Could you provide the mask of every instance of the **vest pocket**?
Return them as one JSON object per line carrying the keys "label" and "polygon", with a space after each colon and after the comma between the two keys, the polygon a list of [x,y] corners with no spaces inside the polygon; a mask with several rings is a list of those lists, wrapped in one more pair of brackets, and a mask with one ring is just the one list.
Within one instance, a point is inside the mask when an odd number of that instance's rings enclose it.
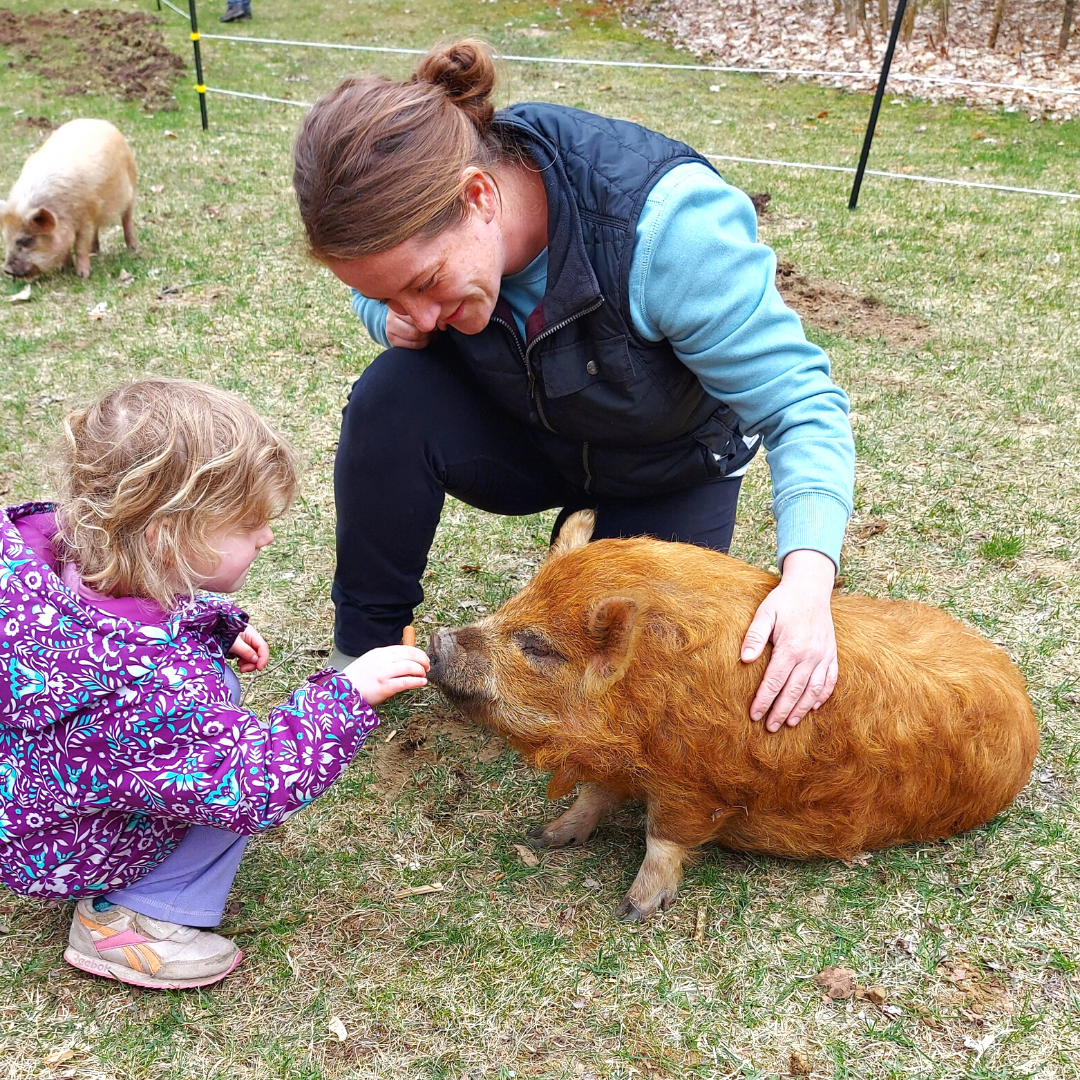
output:
{"label": "vest pocket", "polygon": [[726,474],[730,462],[735,458],[739,448],[745,446],[738,434],[737,419],[731,410],[722,408],[711,415],[706,422],[693,432],[693,438],[700,444],[704,451],[705,465],[709,475],[714,477]]}
{"label": "vest pocket", "polygon": [[540,351],[533,358],[540,368],[546,397],[553,399],[579,392],[598,381],[621,383],[629,381],[637,372],[630,354],[626,337],[619,335],[610,338],[597,340],[582,339],[574,343]]}

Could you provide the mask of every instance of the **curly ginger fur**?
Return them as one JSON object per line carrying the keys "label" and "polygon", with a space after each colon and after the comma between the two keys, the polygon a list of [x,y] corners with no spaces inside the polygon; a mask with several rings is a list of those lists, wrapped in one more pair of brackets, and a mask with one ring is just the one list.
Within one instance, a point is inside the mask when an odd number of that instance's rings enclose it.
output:
{"label": "curly ginger fur", "polygon": [[[680,864],[684,852],[711,841],[735,849],[791,858],[848,857],[864,850],[941,838],[983,824],[1009,804],[1027,781],[1038,745],[1038,728],[1021,676],[1005,652],[950,616],[930,606],[833,593],[840,676],[831,698],[794,728],[770,733],[749,718],[749,707],[767,665],[769,652],[748,666],[740,661],[740,644],[758,606],[778,579],[712,550],[645,539],[588,542],[589,515],[571,518],[537,577],[493,615],[432,650],[444,666],[434,677],[465,710],[506,736],[536,768],[553,773],[549,794],[558,796],[585,782],[580,803],[534,837],[541,844],[583,840],[606,808],[628,798],[647,802],[650,845],[669,845],[666,859]],[[549,643],[563,661],[528,659],[518,644],[525,633]]]}

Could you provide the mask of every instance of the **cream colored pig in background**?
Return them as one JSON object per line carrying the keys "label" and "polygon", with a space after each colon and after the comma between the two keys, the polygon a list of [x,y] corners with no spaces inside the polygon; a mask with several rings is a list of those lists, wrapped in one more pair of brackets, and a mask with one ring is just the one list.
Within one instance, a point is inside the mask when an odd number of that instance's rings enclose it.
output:
{"label": "cream colored pig in background", "polygon": [[28,158],[0,211],[5,251],[4,272],[18,278],[34,277],[70,263],[74,249],[74,266],[80,277],[89,277],[91,252],[98,251],[98,230],[119,220],[123,226],[125,241],[130,251],[137,249],[133,217],[137,168],[129,145],[119,131],[105,120],[78,118],[59,127],[40,148]]}

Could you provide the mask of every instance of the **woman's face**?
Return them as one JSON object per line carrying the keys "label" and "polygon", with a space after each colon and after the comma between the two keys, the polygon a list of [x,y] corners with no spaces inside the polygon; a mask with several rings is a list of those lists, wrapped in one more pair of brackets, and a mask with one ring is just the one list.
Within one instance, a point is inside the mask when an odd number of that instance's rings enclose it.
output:
{"label": "woman's face", "polygon": [[451,327],[465,334],[477,334],[487,326],[497,301],[506,262],[500,210],[496,192],[489,178],[478,172],[466,186],[467,215],[461,223],[431,237],[413,237],[386,251],[352,260],[325,259],[326,264],[339,279],[371,299],[384,301],[395,314],[408,317],[418,329],[426,333]]}

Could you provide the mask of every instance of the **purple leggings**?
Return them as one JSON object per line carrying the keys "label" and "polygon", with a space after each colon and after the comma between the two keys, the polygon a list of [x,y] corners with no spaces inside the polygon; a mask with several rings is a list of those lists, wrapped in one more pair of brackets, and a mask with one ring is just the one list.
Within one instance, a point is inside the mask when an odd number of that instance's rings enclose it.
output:
{"label": "purple leggings", "polygon": [[[170,855],[131,886],[106,894],[107,900],[156,919],[192,926],[207,927],[218,925],[222,919],[227,898],[249,837],[224,829],[193,825]],[[239,704],[240,690],[239,681],[231,669],[226,668],[226,677],[234,703]]]}

